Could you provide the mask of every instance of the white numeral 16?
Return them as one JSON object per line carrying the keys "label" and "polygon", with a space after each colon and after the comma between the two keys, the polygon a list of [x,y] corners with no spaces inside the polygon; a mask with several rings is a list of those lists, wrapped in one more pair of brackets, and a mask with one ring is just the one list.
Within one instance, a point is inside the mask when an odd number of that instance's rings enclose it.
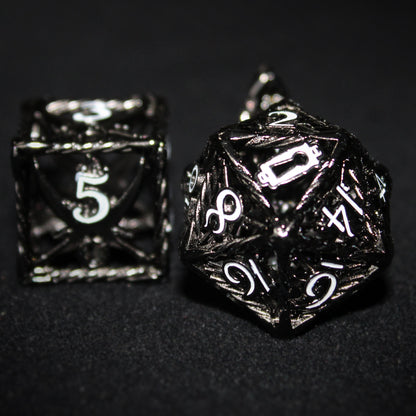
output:
{"label": "white numeral 16", "polygon": [[246,295],[246,296],[250,296],[254,292],[256,284],[255,283],[255,276],[260,281],[266,291],[269,292],[270,290],[255,262],[251,259],[249,259],[249,268],[244,264],[236,262],[229,262],[224,265],[223,270],[224,274],[229,281],[234,284],[240,284],[240,280],[238,278],[231,276],[231,270],[237,270],[245,276],[248,280],[250,284],[250,288]]}
{"label": "white numeral 16", "polygon": [[83,216],[81,207],[74,208],[73,213],[73,217],[79,222],[86,224],[90,224],[98,222],[105,218],[109,212],[110,206],[108,197],[96,189],[85,189],[85,185],[100,185],[106,183],[110,175],[106,174],[98,176],[83,172],[77,172],[75,176],[75,180],[77,184],[76,196],[78,199],[91,198],[95,199],[98,205],[97,211],[93,216],[87,217]]}

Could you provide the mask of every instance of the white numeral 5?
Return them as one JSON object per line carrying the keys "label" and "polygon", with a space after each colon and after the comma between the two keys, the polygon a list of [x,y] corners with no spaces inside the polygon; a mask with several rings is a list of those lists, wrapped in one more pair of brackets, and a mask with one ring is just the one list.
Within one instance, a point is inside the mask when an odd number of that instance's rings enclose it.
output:
{"label": "white numeral 5", "polygon": [[73,213],[73,217],[79,222],[86,224],[90,224],[98,222],[105,218],[109,212],[110,206],[108,197],[96,189],[85,189],[85,184],[92,185],[100,185],[108,181],[109,175],[105,174],[101,176],[98,176],[83,172],[77,172],[75,176],[75,180],[77,184],[76,196],[78,199],[91,198],[95,199],[98,205],[98,209],[95,215],[88,217],[83,216],[81,207],[74,208]]}

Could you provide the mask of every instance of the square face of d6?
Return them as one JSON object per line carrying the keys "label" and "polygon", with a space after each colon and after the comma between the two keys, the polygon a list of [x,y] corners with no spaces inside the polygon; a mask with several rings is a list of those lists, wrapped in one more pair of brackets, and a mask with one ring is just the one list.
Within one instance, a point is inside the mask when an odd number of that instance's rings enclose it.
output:
{"label": "square face of d6", "polygon": [[161,102],[144,97],[126,100],[62,101],[43,102],[27,105],[23,114],[23,126],[20,136],[13,141],[13,166],[15,179],[18,231],[18,259],[20,274],[25,282],[37,283],[88,280],[110,280],[125,279],[130,281],[158,279],[167,273],[168,237],[170,230],[166,171],[167,155],[164,131],[164,113]]}

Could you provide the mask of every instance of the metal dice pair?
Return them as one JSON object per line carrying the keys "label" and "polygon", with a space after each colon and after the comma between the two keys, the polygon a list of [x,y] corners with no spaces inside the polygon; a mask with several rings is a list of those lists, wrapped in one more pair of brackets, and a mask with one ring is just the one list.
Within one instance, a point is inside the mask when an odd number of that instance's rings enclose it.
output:
{"label": "metal dice pair", "polygon": [[251,90],[239,123],[222,129],[210,138],[202,156],[186,170],[183,185],[185,200],[185,230],[181,246],[183,261],[231,299],[250,310],[261,319],[272,326],[295,329],[309,321],[339,298],[353,293],[372,276],[390,262],[392,251],[392,243],[389,228],[388,202],[390,195],[390,178],[385,168],[370,158],[367,152],[356,138],[343,129],[307,113],[296,103],[286,98],[280,83],[271,71],[260,71]]}
{"label": "metal dice pair", "polygon": [[153,95],[133,96],[126,100],[38,100],[25,103],[22,109],[23,120],[19,137],[13,141],[13,165],[17,200],[19,265],[24,281],[33,283],[105,279],[109,280],[126,279],[131,281],[158,278],[166,273],[170,225],[168,217],[168,197],[166,171],[166,107],[163,100]]}
{"label": "metal dice pair", "polygon": [[[281,84],[271,71],[260,71],[252,87],[239,123],[225,128],[212,136],[199,160],[187,169],[183,183],[185,202],[185,228],[181,246],[181,255],[184,262],[232,299],[251,310],[260,318],[273,326],[289,326],[294,329],[313,318],[338,298],[356,291],[359,286],[389,262],[392,250],[388,214],[390,180],[386,169],[371,159],[357,139],[346,131],[308,114],[297,104],[286,98]],[[104,279],[109,280],[123,279],[131,281],[160,278],[167,273],[170,224],[168,209],[166,130],[166,107],[163,100],[153,95],[142,95],[123,100],[36,100],[23,105],[23,121],[19,137],[13,141],[13,165],[16,182],[19,264],[24,281],[34,283]]]}

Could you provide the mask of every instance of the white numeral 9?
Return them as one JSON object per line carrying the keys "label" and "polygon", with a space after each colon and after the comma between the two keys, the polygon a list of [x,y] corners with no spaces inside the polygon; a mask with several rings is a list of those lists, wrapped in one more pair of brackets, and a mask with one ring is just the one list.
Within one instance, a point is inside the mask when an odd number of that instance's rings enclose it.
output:
{"label": "white numeral 9", "polygon": [[330,280],[330,284],[328,289],[325,295],[321,299],[317,299],[313,301],[314,302],[305,308],[309,309],[313,309],[318,307],[324,303],[332,296],[335,291],[337,284],[336,277],[329,273],[321,273],[312,277],[308,283],[306,287],[306,294],[312,297],[316,297],[314,290],[315,285],[320,279],[325,278]]}

